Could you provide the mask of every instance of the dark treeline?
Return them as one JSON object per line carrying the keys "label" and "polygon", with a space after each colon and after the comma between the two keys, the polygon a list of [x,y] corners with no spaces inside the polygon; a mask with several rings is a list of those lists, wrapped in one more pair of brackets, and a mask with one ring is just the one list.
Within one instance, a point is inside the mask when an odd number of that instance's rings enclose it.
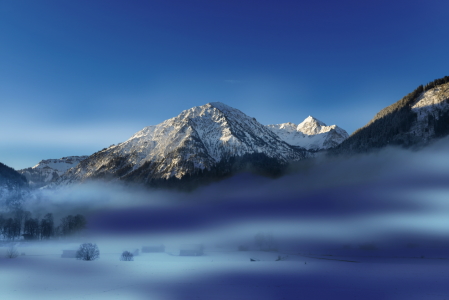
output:
{"label": "dark treeline", "polygon": [[[288,167],[288,163],[283,163],[262,153],[253,153],[240,156],[230,156],[223,159],[219,162],[202,170],[198,170],[192,161],[184,161],[182,166],[186,173],[181,178],[173,177],[166,179],[153,176],[163,162],[148,161],[138,168],[132,171],[132,165],[127,162],[130,157],[116,157],[111,160],[103,167],[106,171],[98,173],[93,179],[98,179],[107,181],[114,178],[113,176],[119,176],[124,183],[131,184],[143,184],[149,188],[166,189],[175,189],[185,191],[191,191],[202,185],[215,182],[232,176],[239,173],[248,172],[274,178],[278,177],[285,173]],[[185,155],[176,151],[168,154],[175,157]],[[113,174],[108,172],[110,169],[117,169]],[[305,157],[305,152],[302,148],[296,150],[303,153]],[[86,162],[82,161],[80,164]]]}
{"label": "dark treeline", "polygon": [[19,186],[27,186],[28,184],[27,179],[22,175],[16,171],[12,168],[2,163],[0,163],[0,184],[11,184],[11,181]]}
{"label": "dark treeline", "polygon": [[424,91],[427,91],[434,88],[438,86],[449,82],[449,76],[445,76],[445,77],[438,79],[435,80],[425,85],[423,88]]}
{"label": "dark treeline", "polygon": [[84,229],[86,228],[86,218],[82,215],[78,214],[73,216],[69,215],[61,219],[59,225],[56,226],[52,213],[47,213],[42,219],[34,218],[30,212],[19,209],[5,216],[0,214],[0,234],[3,240],[16,240],[20,239],[29,240],[46,240],[65,237],[80,233]]}
{"label": "dark treeline", "polygon": [[241,156],[233,156],[223,159],[214,166],[209,169],[199,170],[194,170],[192,162],[185,162],[191,165],[190,169],[193,171],[186,174],[180,179],[175,177],[171,177],[168,179],[152,179],[144,182],[149,188],[176,189],[184,191],[191,191],[202,185],[215,182],[230,177],[239,173],[247,172],[273,178],[276,178],[284,174],[287,170],[288,164],[279,162],[277,159],[269,157],[262,153],[254,153],[250,154],[245,154]]}

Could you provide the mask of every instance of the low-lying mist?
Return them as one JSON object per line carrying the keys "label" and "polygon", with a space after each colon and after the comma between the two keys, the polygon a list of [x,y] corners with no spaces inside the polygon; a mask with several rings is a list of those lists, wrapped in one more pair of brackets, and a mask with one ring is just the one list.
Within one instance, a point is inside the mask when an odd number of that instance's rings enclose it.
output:
{"label": "low-lying mist", "polygon": [[448,154],[449,139],[443,139],[420,151],[413,151],[390,147],[373,153],[344,157],[331,157],[321,156],[316,159],[295,164],[285,176],[273,179],[245,173],[202,187],[188,193],[163,190],[149,190],[136,186],[124,186],[117,182],[105,183],[93,182],[54,189],[38,190],[25,204],[25,209],[39,217],[50,211],[57,219],[69,214],[84,214],[88,220],[86,234],[94,238],[109,237],[120,238],[145,235],[159,242],[181,242],[239,245],[255,248],[254,237],[259,232],[273,237],[279,249],[300,251],[309,247],[347,248],[361,248],[366,245],[381,249],[419,245],[423,247],[434,248],[449,245],[449,158]]}

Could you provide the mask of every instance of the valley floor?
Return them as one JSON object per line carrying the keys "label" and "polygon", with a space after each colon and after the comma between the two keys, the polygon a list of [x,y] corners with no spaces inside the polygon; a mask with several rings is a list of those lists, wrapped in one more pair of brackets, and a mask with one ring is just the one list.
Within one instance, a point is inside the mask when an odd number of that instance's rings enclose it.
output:
{"label": "valley floor", "polygon": [[[165,253],[142,253],[131,262],[119,261],[120,251],[109,251],[99,243],[101,253],[99,261],[81,261],[71,258],[61,258],[62,249],[70,249],[80,244],[36,245],[19,245],[19,252],[26,254],[13,259],[6,258],[4,254],[6,247],[0,248],[0,299],[143,299],[168,300],[255,299],[259,300],[278,299],[419,299],[449,299],[449,259],[442,257],[404,257],[382,256],[373,252],[364,255],[342,256],[341,254],[285,253],[254,251],[234,251],[222,249],[206,249],[204,255],[195,257],[179,256],[179,252],[169,250]],[[276,261],[280,255],[282,260]]]}

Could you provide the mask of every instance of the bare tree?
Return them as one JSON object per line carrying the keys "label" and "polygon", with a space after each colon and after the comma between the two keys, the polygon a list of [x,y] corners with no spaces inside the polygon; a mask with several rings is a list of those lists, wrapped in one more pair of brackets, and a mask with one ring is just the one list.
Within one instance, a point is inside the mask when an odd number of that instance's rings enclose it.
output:
{"label": "bare tree", "polygon": [[76,254],[76,258],[82,260],[91,261],[99,258],[100,253],[98,248],[96,244],[88,243],[83,243],[85,244],[81,244]]}
{"label": "bare tree", "polygon": [[68,216],[61,219],[61,231],[62,235],[67,236],[72,234],[73,230],[73,217],[72,215],[68,215]]}
{"label": "bare tree", "polygon": [[19,208],[15,210],[13,216],[16,221],[20,227],[21,230],[22,228],[22,227],[25,221],[26,220],[30,218],[31,218],[31,212],[23,210],[22,208]]}
{"label": "bare tree", "polygon": [[25,239],[31,239],[29,240],[38,239],[39,237],[40,232],[39,227],[39,220],[37,219],[29,218],[25,221],[24,226],[24,235]]}
{"label": "bare tree", "polygon": [[5,239],[6,237],[5,238],[4,228],[4,224],[6,223],[6,219],[2,216],[4,215],[0,215],[0,233]]}
{"label": "bare tree", "polygon": [[121,256],[120,259],[122,261],[133,261],[133,255],[134,257],[133,253],[132,253],[128,251],[124,251]]}
{"label": "bare tree", "polygon": [[7,250],[6,253],[7,258],[16,258],[19,254],[19,253],[17,249],[14,244],[12,245],[10,245]]}
{"label": "bare tree", "polygon": [[61,223],[60,227],[62,235],[67,236],[77,233],[84,229],[86,226],[86,218],[82,215],[78,214],[74,216],[70,215],[61,219]]}
{"label": "bare tree", "polygon": [[19,237],[20,235],[21,230],[20,222],[18,219],[14,218],[8,218],[3,224],[2,233],[4,237],[5,238],[9,240],[14,240],[14,239]]}
{"label": "bare tree", "polygon": [[51,235],[52,237],[54,233],[54,225],[53,216],[51,213],[47,213],[41,221],[40,227],[41,229],[41,239],[50,239]]}
{"label": "bare tree", "polygon": [[80,214],[78,214],[74,216],[74,231],[77,232],[78,232],[86,228],[86,224],[87,224],[86,218],[82,215]]}

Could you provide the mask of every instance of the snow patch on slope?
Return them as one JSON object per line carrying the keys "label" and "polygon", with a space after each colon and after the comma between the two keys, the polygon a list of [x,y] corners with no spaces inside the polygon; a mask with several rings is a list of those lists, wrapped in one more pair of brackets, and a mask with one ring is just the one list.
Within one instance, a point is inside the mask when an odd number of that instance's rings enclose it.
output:
{"label": "snow patch on slope", "polygon": [[424,92],[419,96],[415,102],[412,107],[412,111],[417,114],[417,119],[411,128],[411,132],[416,136],[420,137],[422,141],[427,141],[431,139],[435,134],[433,126],[429,126],[429,117],[432,117],[437,120],[440,118],[440,114],[447,112],[449,109],[449,82]]}

